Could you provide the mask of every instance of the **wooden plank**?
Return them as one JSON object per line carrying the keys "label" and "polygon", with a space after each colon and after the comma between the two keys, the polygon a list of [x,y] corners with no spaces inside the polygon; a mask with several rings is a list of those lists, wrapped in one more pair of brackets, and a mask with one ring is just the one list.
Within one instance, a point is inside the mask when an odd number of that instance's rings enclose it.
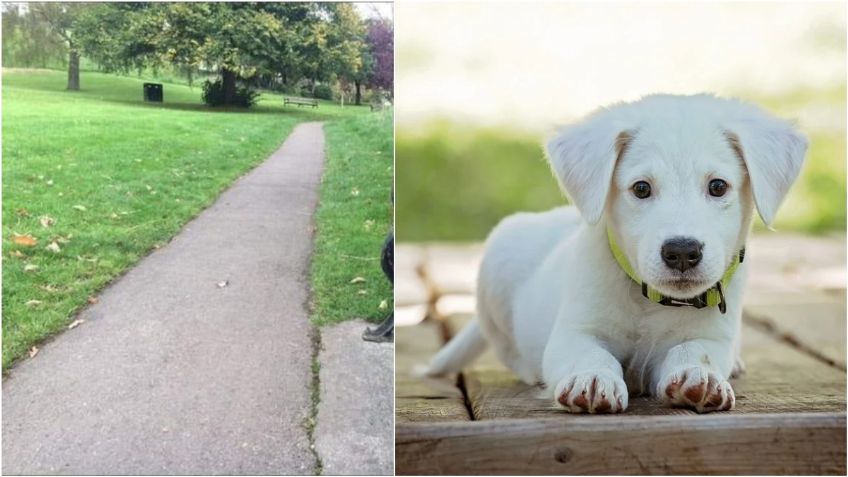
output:
{"label": "wooden plank", "polygon": [[400,425],[396,426],[396,471],[397,475],[526,474],[594,475],[661,474],[731,474],[754,475],[783,474],[819,474],[846,475],[846,441],[845,412],[794,414],[728,414],[708,416],[635,416],[629,420],[614,416],[580,416],[567,420],[555,418],[487,421],[463,423]]}
{"label": "wooden plank", "polygon": [[776,336],[808,349],[813,353],[818,353],[842,369],[846,367],[846,304],[844,298],[839,300],[808,302],[800,295],[797,300],[789,303],[764,304],[749,304],[746,308],[746,320],[762,326]]}
{"label": "wooden plank", "polygon": [[[740,378],[731,380],[737,399],[735,414],[758,413],[844,411],[846,378],[844,372],[828,366],[815,359],[752,328],[746,326],[744,332],[747,340],[742,353],[748,371]],[[573,417],[554,407],[549,399],[540,398],[540,389],[522,383],[510,372],[494,360],[488,351],[475,366],[464,374],[467,393],[476,420],[554,416],[562,416],[565,420]],[[689,410],[667,408],[649,397],[631,398],[628,410],[621,417],[664,414],[694,414]]]}
{"label": "wooden plank", "polygon": [[419,376],[418,368],[425,366],[441,345],[442,339],[436,323],[429,322],[416,326],[396,328],[396,362],[395,366],[396,380],[395,384],[396,402],[396,423],[466,421],[470,419],[463,395],[457,386],[455,376],[442,379],[426,379]]}

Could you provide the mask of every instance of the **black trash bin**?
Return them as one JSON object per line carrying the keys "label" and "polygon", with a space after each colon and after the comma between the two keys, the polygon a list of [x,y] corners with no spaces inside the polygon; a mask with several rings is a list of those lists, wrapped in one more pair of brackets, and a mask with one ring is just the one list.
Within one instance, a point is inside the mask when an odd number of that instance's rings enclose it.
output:
{"label": "black trash bin", "polygon": [[143,92],[144,100],[150,102],[163,102],[163,85],[156,83],[143,83]]}

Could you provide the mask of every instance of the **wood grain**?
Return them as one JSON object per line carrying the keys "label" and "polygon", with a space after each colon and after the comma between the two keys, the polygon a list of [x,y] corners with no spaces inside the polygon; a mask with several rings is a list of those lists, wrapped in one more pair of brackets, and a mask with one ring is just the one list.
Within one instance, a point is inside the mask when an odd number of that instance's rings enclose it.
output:
{"label": "wood grain", "polygon": [[499,474],[621,475],[634,474],[733,474],[754,475],[777,474],[823,474],[844,475],[846,454],[845,413],[804,413],[800,414],[728,414],[712,416],[635,416],[629,419],[621,419],[615,416],[579,416],[566,420],[556,418],[482,421],[461,424],[449,423],[398,426],[396,432],[396,473],[400,475],[421,474]]}
{"label": "wood grain", "polygon": [[[737,399],[735,414],[752,413],[773,413],[845,411],[845,397],[846,377],[844,372],[828,366],[766,335],[758,330],[745,327],[746,344],[742,352],[748,371],[740,378],[731,380]],[[552,405],[552,401],[540,397],[541,389],[521,383],[512,373],[488,357],[483,357],[480,364],[465,372],[465,382],[475,420],[554,416],[571,417]],[[695,414],[689,410],[667,408],[649,397],[631,398],[629,407],[622,420],[634,415],[683,414]]]}
{"label": "wood grain", "polygon": [[[540,389],[522,383],[500,364],[489,349],[462,375],[475,421],[460,422],[443,407],[399,397],[396,431],[396,471],[399,475],[416,474],[793,474],[845,474],[846,417],[845,372],[777,339],[776,335],[745,324],[743,354],[748,370],[741,378],[732,381],[737,397],[737,410],[700,416],[688,410],[667,408],[648,398],[632,398],[628,413],[612,416],[569,415],[552,407],[549,400],[539,397]],[[410,376],[408,380],[399,376],[399,388],[425,396],[453,396],[455,404],[462,402],[449,380],[447,390]],[[469,317],[453,317],[447,322],[453,333],[466,323]],[[439,340],[434,326],[427,341],[429,359]],[[840,349],[839,338],[820,347]],[[397,350],[400,364],[405,360],[403,347]]]}
{"label": "wood grain", "polygon": [[765,324],[776,337],[795,343],[799,346],[809,349],[811,353],[818,353],[844,370],[846,365],[846,304],[844,300],[821,301],[807,301],[800,295],[795,301],[788,303],[749,305],[745,308],[745,319],[754,324]]}
{"label": "wood grain", "polygon": [[425,422],[469,421],[470,416],[462,393],[456,384],[456,376],[438,379],[420,377],[419,368],[425,366],[441,345],[441,336],[436,323],[429,322],[417,326],[396,328],[396,380],[395,384],[396,404],[396,423]]}

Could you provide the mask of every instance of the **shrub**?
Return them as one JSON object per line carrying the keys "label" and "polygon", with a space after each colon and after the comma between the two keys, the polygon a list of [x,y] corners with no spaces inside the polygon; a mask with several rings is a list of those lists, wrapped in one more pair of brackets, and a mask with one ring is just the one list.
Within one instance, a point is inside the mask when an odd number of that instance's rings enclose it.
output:
{"label": "shrub", "polygon": [[[217,106],[224,105],[224,93],[223,82],[221,78],[218,78],[213,81],[204,81],[202,98],[205,103],[210,106]],[[247,86],[236,84],[235,91],[231,105],[249,108],[255,104],[260,94],[256,91]]]}
{"label": "shrub", "polygon": [[333,98],[333,92],[331,87],[327,84],[320,84],[316,86],[314,92],[314,97],[319,99],[332,100]]}

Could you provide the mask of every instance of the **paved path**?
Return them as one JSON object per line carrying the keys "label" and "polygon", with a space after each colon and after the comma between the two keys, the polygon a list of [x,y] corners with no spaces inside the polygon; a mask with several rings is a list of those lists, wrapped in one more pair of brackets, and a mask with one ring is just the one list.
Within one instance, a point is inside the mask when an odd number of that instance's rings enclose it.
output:
{"label": "paved path", "polygon": [[217,202],[185,227],[173,241],[144,260],[100,295],[100,302],[80,314],[86,322],[43,346],[36,358],[22,362],[2,384],[2,472],[6,474],[310,474],[315,464],[303,424],[310,410],[311,355],[310,326],[306,309],[308,267],[312,234],[312,217],[322,168],[324,145],[321,123],[300,124],[276,153],[220,196]]}
{"label": "paved path", "polygon": [[375,343],[362,340],[362,334],[367,325],[364,321],[356,320],[321,329],[322,350],[320,354],[320,402],[318,410],[315,446],[322,463],[324,475],[394,475],[394,347],[392,343]]}

